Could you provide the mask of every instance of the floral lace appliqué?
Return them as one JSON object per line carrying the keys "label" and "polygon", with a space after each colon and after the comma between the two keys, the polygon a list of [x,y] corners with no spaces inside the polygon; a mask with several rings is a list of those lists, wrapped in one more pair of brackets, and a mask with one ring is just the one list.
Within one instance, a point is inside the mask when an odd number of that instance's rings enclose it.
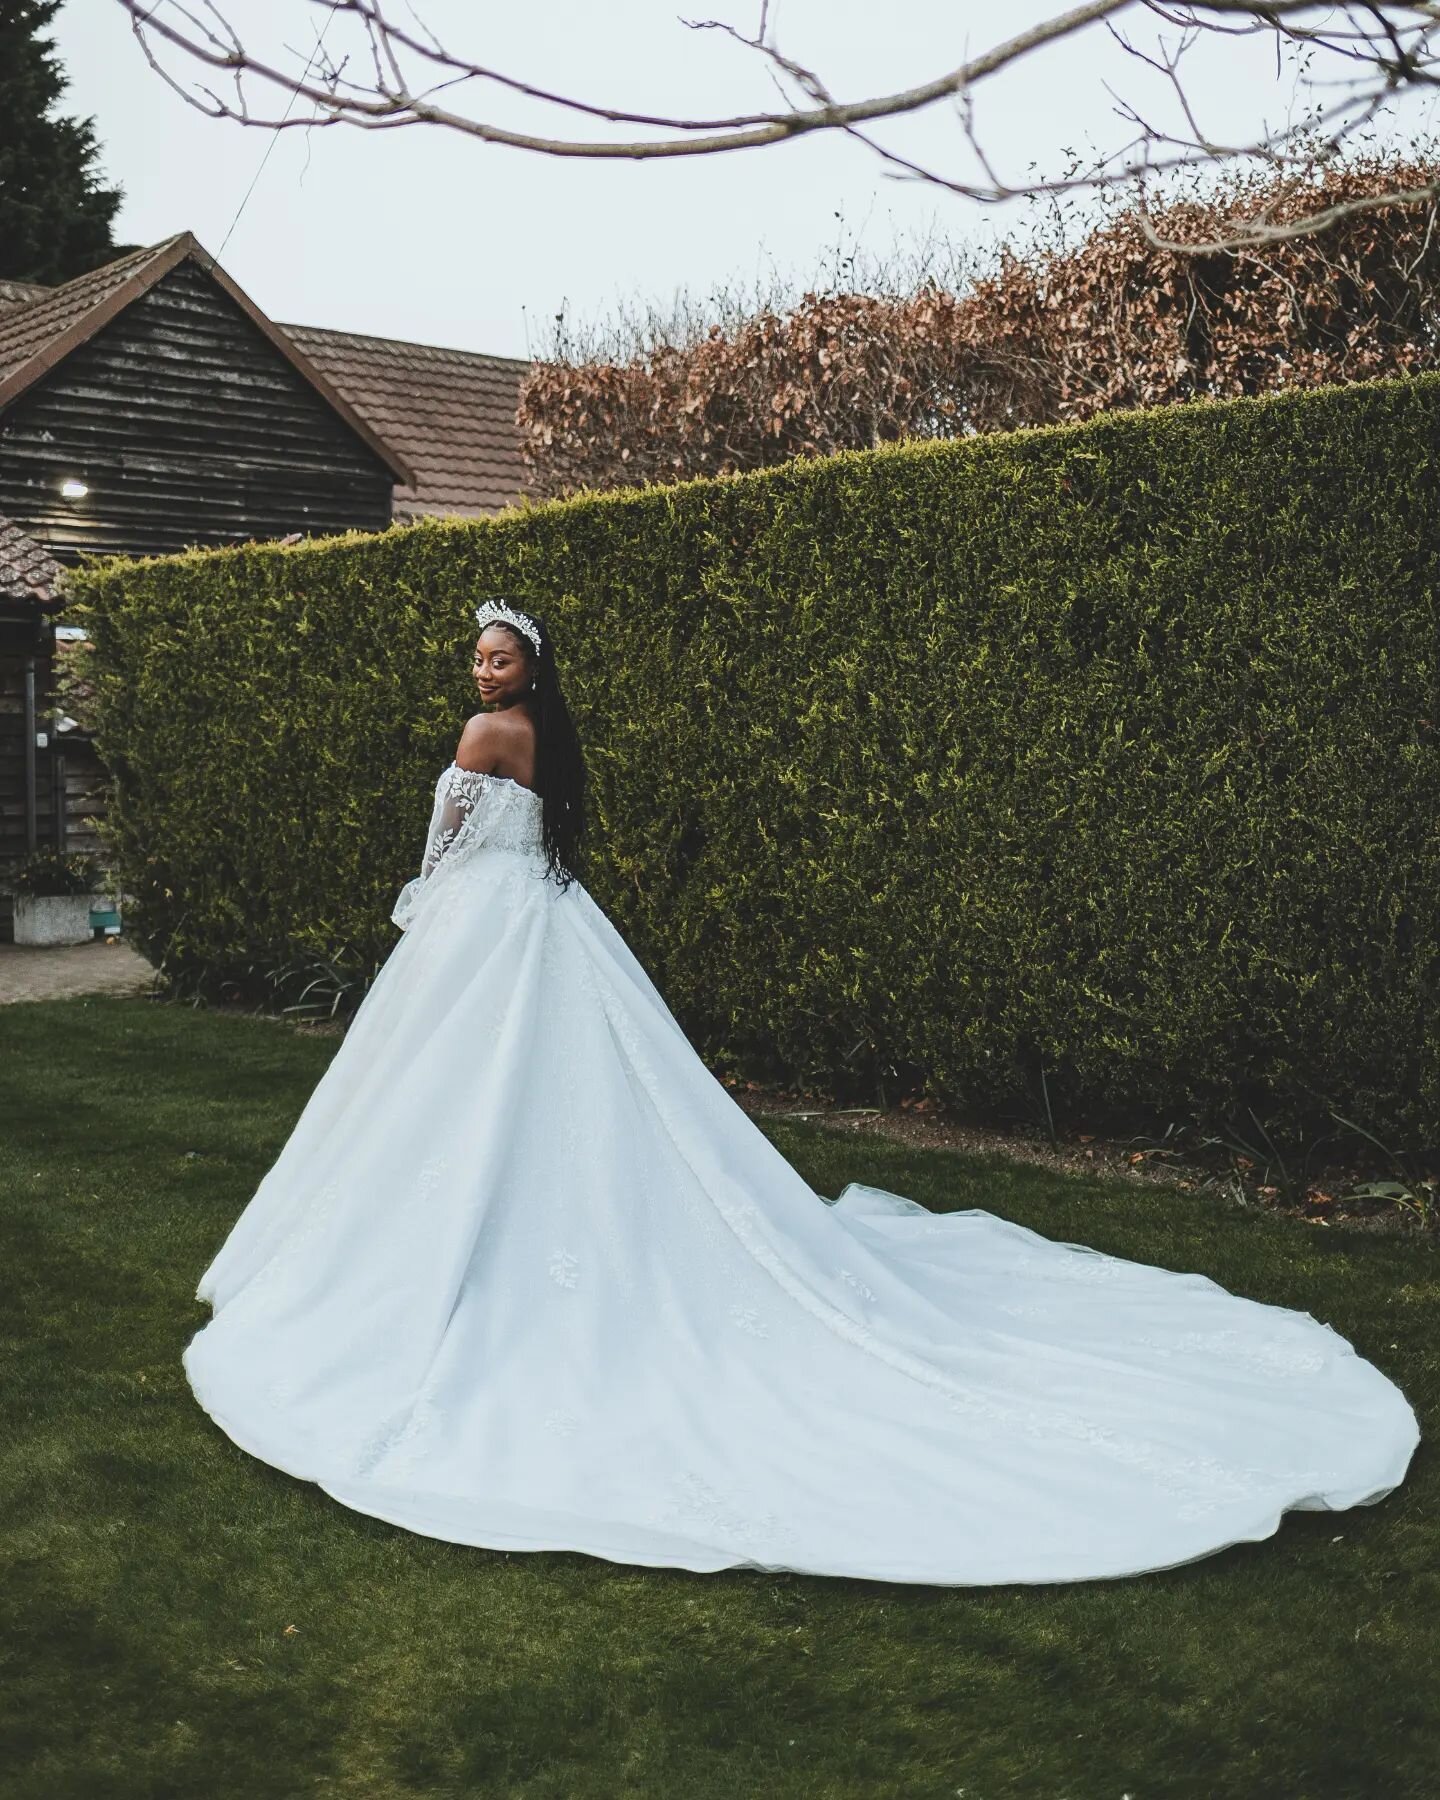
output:
{"label": "floral lace appliqu\u00e9", "polygon": [[424,1436],[441,1423],[433,1398],[437,1376],[432,1372],[411,1401],[397,1409],[362,1444],[354,1456],[351,1473],[360,1479],[372,1475],[383,1461],[387,1477],[405,1473],[417,1463]]}
{"label": "floral lace appliqu\u00e9", "polygon": [[453,762],[439,775],[418,876],[404,886],[392,910],[392,923],[407,931],[423,912],[434,911],[438,894],[447,894],[449,903],[439,908],[439,918],[454,912],[464,893],[455,893],[454,877],[483,849],[519,852],[542,864],[544,860],[542,836],[543,803],[539,794],[507,778],[461,768]]}
{"label": "floral lace appliqu\u00e9", "polygon": [[561,1288],[574,1289],[578,1283],[579,1259],[572,1253],[562,1248],[556,1250],[550,1257],[547,1267],[551,1279]]}
{"label": "floral lace appliqu\u00e9", "polygon": [[846,1268],[839,1271],[840,1278],[852,1287],[866,1300],[873,1301],[877,1298],[873,1291],[851,1271]]}
{"label": "floral lace appliqu\u00e9", "polygon": [[1258,1339],[1233,1328],[1206,1332],[1195,1331],[1168,1338],[1148,1336],[1138,1340],[1150,1350],[1163,1356],[1214,1357],[1240,1363],[1267,1377],[1304,1376],[1316,1374],[1324,1367],[1326,1358],[1322,1351],[1272,1339]]}
{"label": "floral lace appliqu\u00e9", "polygon": [[722,1494],[695,1471],[683,1471],[670,1481],[665,1498],[651,1509],[650,1520],[654,1525],[683,1532],[723,1546],[753,1553],[793,1540],[794,1532],[773,1510],[750,1512],[735,1496]]}
{"label": "floral lace appliqu\u00e9", "polygon": [[237,1322],[264,1308],[271,1295],[286,1275],[296,1269],[298,1255],[303,1247],[314,1240],[333,1213],[341,1197],[339,1182],[329,1182],[315,1190],[308,1200],[292,1206],[290,1221],[266,1261],[216,1316]]}
{"label": "floral lace appliqu\u00e9", "polygon": [[451,1156],[439,1155],[428,1160],[422,1165],[414,1181],[409,1188],[407,1197],[412,1204],[423,1203],[434,1194],[451,1165]]}

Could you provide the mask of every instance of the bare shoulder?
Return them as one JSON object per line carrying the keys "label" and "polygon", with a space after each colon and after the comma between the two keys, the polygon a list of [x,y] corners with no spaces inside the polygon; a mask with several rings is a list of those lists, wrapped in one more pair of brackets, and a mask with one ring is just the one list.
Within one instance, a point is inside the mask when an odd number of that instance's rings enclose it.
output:
{"label": "bare shoulder", "polygon": [[504,739],[497,714],[477,713],[467,720],[460,737],[454,760],[460,768],[473,771],[493,772],[495,762],[502,752]]}
{"label": "bare shoulder", "polygon": [[454,760],[461,769],[503,774],[518,757],[523,760],[527,752],[533,749],[535,730],[533,722],[517,708],[501,712],[480,712],[469,718],[462,731]]}

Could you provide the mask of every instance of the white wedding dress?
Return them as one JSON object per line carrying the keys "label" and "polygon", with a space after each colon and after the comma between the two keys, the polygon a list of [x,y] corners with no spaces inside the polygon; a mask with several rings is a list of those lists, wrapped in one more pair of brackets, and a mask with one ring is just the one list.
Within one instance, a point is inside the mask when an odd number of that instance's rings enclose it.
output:
{"label": "white wedding dress", "polygon": [[936,1217],[910,1200],[854,1182],[832,1203],[813,1191],[706,1069],[619,933],[581,885],[543,880],[539,798],[521,784],[451,766],[440,776],[421,875],[404,888],[393,917],[404,929],[281,1152],[198,1285],[214,1313],[183,1354],[195,1396],[236,1445],[359,1511],[438,1539],[508,1550],[573,1550],[622,1563],[711,1571],[739,1567],[947,1585],[1088,1580],[1170,1567],[1275,1531],[1286,1509],[1335,1510],[1378,1501],[1401,1482],[1419,1437],[1415,1413],[1392,1381],[1311,1314],[1238,1298],[1205,1276],[1132,1262],[1047,1238],[978,1208]]}

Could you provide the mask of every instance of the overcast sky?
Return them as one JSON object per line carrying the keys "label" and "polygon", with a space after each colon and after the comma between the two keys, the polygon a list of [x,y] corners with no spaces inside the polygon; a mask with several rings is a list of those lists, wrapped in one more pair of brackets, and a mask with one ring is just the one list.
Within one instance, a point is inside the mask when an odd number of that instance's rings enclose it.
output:
{"label": "overcast sky", "polygon": [[[117,0],[66,0],[55,30],[72,84],[64,110],[94,117],[108,177],[126,190],[116,239],[147,244],[188,228],[272,318],[524,357],[546,353],[553,314],[593,321],[725,287],[748,290],[774,270],[787,282],[813,277],[853,243],[875,257],[934,233],[983,244],[1017,217],[918,183],[891,179],[866,147],[835,135],[722,155],[649,162],[586,162],[507,150],[431,127],[368,134],[346,127],[272,134],[200,116],[148,69]],[[753,35],[759,1],[533,0],[521,7],[476,6],[473,0],[413,0],[413,10],[455,50],[590,102],[658,112],[718,114],[777,107],[775,84],[760,57],[717,31],[688,29],[683,20],[722,19]],[[845,100],[915,84],[991,46],[996,18],[1011,33],[1059,8],[1022,0],[998,7],[975,0],[771,0],[781,51],[814,69]],[[1129,135],[1105,82],[1147,113],[1173,121],[1162,81],[1097,29],[976,91],[978,137],[1004,177],[1061,170],[1065,149],[1113,149]],[[1294,70],[1276,71],[1272,46],[1232,39],[1187,58],[1187,87],[1212,138],[1238,138],[1285,119],[1296,106]],[[951,104],[875,129],[879,142],[950,175],[975,172]],[[327,13],[307,0],[218,0],[259,46],[308,54]],[[476,92],[471,103],[506,126],[560,136],[592,135],[596,128],[554,107]],[[1382,128],[1392,142],[1434,127],[1437,100],[1410,100]],[[1136,18],[1135,42],[1153,47],[1157,28]]]}

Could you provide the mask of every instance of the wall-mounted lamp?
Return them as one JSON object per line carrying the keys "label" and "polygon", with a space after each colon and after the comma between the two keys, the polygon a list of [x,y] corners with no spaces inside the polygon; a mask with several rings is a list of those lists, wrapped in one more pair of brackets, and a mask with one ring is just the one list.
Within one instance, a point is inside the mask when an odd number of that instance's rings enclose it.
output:
{"label": "wall-mounted lamp", "polygon": [[60,485],[60,493],[64,498],[72,500],[83,498],[88,494],[88,487],[86,483],[74,477],[63,479]]}

